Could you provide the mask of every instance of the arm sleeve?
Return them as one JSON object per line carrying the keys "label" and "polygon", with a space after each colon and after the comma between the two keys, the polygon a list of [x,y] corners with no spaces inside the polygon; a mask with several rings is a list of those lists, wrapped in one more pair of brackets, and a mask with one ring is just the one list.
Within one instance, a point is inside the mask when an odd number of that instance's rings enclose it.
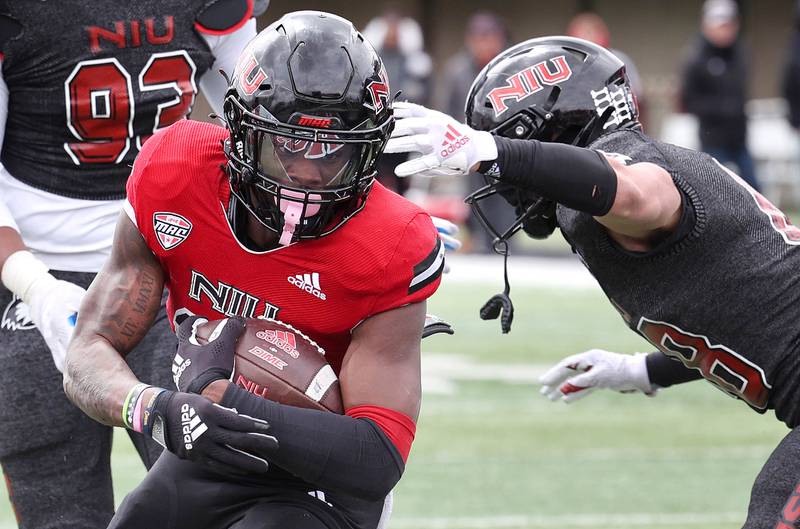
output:
{"label": "arm sleeve", "polygon": [[703,378],[701,373],[697,370],[686,367],[682,363],[667,356],[659,350],[648,355],[646,359],[647,370],[651,384],[663,388],[696,380]]}
{"label": "arm sleeve", "polygon": [[224,96],[228,86],[224,78],[220,73],[221,69],[231,77],[239,57],[247,44],[256,34],[256,20],[251,18],[241,27],[232,33],[224,35],[211,35],[204,33],[200,33],[206,41],[215,59],[211,67],[200,79],[200,87],[204,95],[215,112],[221,115]]}
{"label": "arm sleeve", "polygon": [[617,190],[617,174],[602,154],[594,150],[565,144],[506,138],[495,135],[498,155],[496,160],[482,162],[478,170],[483,173],[568,207],[597,216],[603,216],[609,212],[614,203]]}
{"label": "arm sleeve", "polygon": [[393,255],[384,270],[382,282],[385,286],[381,294],[377,296],[370,314],[372,315],[428,299],[438,288],[444,267],[445,249],[428,214],[420,211],[407,225]]}
{"label": "arm sleeve", "polygon": [[382,429],[371,420],[278,404],[252,394],[230,383],[220,405],[236,409],[239,413],[266,420],[270,426],[270,433],[278,439],[279,447],[275,453],[269,456],[270,462],[310,483],[367,500],[374,501],[384,498],[398,482],[404,470],[404,463],[398,451]]}

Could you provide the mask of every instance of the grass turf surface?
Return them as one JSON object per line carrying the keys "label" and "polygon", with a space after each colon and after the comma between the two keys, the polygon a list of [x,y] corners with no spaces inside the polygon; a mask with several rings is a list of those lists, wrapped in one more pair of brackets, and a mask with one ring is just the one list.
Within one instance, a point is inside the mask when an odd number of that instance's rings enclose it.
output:
{"label": "grass turf surface", "polygon": [[[655,398],[600,392],[569,406],[544,400],[533,383],[513,379],[516,372],[522,379],[563,356],[595,347],[624,352],[653,349],[628,330],[598,290],[557,290],[515,287],[512,294],[517,310],[512,334],[501,336],[498,323],[477,320],[478,306],[501,286],[500,277],[495,286],[445,283],[428,308],[455,324],[457,335],[428,338],[424,345],[426,391],[417,437],[404,478],[396,490],[392,527],[396,529],[475,529],[682,527],[697,529],[738,528],[744,520],[750,487],[763,462],[787,430],[770,415],[760,416],[702,381],[663,391]],[[141,479],[143,471],[125,434],[116,436],[113,461],[117,501]],[[6,498],[0,505],[0,529],[16,527]],[[472,376],[454,375],[440,369],[451,361],[465,362]],[[446,386],[427,384],[431,378],[445,379]]]}

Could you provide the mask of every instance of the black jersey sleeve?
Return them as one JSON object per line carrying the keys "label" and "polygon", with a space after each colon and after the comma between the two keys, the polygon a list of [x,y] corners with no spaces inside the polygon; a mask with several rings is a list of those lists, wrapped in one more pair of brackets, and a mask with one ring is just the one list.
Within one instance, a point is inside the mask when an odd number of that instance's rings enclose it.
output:
{"label": "black jersey sleeve", "polygon": [[[198,15],[196,21],[195,26],[199,32],[210,35],[223,35],[231,33],[235,31],[245,24],[254,14],[254,6],[255,0],[214,0],[206,5]],[[259,9],[263,11],[264,9],[259,1]]]}

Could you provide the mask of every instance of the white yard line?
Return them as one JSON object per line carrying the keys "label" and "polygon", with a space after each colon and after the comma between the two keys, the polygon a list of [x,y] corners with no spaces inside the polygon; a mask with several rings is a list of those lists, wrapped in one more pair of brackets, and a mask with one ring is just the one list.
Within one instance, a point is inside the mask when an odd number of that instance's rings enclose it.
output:
{"label": "white yard line", "polygon": [[522,515],[502,514],[490,516],[428,517],[398,517],[390,520],[389,529],[515,529],[577,527],[652,527],[675,526],[683,527],[713,524],[742,524],[745,513],[729,512],[712,513],[704,512],[699,513],[632,513],[628,514],[604,513],[550,515]]}
{"label": "white yard line", "polygon": [[[578,259],[573,257],[555,258],[542,258],[523,256],[510,256],[509,261],[509,278],[512,285],[540,287],[586,289],[599,289],[596,281]],[[469,255],[447,254],[446,259],[451,271],[443,277],[444,284],[466,283],[503,284],[503,258],[498,255]]]}

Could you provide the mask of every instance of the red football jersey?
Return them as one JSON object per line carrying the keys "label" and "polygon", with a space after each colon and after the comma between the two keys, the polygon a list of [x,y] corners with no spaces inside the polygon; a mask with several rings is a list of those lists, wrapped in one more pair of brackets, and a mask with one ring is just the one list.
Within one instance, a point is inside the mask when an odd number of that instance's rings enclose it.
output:
{"label": "red football jersey", "polygon": [[226,129],[211,124],[183,120],[151,137],[136,160],[127,185],[128,203],[125,208],[165,271],[170,320],[181,308],[213,320],[232,315],[277,319],[295,326],[321,345],[337,374],[356,324],[377,313],[424,300],[437,291],[444,262],[444,249],[426,212],[375,182],[364,209],[330,235],[258,253],[245,248],[234,236],[226,215],[230,192],[227,176],[223,168],[226,161],[221,144],[228,136]]}

